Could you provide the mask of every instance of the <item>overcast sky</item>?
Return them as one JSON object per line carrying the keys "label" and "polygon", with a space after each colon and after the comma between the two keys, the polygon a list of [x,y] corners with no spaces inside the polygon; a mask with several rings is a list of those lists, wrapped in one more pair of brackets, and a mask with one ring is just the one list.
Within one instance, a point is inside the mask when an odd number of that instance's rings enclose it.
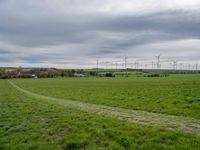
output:
{"label": "overcast sky", "polygon": [[123,61],[123,57],[127,56],[129,62],[141,61],[148,62],[155,61],[155,55],[162,54],[162,62],[175,60],[186,63],[200,63],[200,0],[0,0],[0,66],[7,66],[58,67],[67,67],[94,66],[97,58],[101,61]]}

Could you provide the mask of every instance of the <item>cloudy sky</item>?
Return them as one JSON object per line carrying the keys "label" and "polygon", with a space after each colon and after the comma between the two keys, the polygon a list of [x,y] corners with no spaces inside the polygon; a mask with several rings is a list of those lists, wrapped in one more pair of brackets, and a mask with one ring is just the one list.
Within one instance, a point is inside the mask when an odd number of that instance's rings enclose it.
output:
{"label": "cloudy sky", "polygon": [[0,66],[17,66],[48,67],[95,67],[97,57],[101,63],[106,61],[121,62],[126,55],[130,64],[136,61],[146,63],[156,61],[154,56],[162,54],[161,62],[169,62],[173,60],[184,63],[200,63],[200,0],[100,0],[0,0]]}

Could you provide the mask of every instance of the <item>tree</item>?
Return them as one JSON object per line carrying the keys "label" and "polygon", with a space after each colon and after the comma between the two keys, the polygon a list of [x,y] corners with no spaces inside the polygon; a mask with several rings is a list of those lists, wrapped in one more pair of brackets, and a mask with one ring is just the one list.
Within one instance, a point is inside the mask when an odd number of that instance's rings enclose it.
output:
{"label": "tree", "polygon": [[46,71],[42,71],[39,73],[39,77],[42,78],[47,78],[48,76],[48,72]]}

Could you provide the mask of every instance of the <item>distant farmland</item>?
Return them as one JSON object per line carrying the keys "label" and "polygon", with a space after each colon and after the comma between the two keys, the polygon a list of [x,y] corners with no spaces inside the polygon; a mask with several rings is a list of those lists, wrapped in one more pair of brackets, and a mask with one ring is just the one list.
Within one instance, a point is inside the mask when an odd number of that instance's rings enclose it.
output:
{"label": "distant farmland", "polygon": [[138,76],[108,78],[102,77],[70,78],[32,79],[18,79],[0,80],[0,86],[1,90],[0,95],[0,149],[4,150],[11,149],[148,149],[200,149],[200,75],[196,74],[189,74],[181,75],[175,74],[168,77],[136,77]]}

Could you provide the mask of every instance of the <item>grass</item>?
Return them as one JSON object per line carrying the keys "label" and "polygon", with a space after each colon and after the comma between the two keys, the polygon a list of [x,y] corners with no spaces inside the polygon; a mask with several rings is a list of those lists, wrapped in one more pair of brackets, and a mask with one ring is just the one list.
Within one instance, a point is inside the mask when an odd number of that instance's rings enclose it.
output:
{"label": "grass", "polygon": [[190,134],[186,134],[179,132],[175,132],[129,123],[124,121],[120,121],[111,117],[103,117],[73,109],[64,107],[64,106],[49,102],[42,99],[28,97],[14,88],[5,80],[0,80],[0,134],[0,150],[29,150],[34,149],[42,150],[46,149],[50,150],[65,149],[63,150],[74,149],[132,149],[147,149],[145,150],[154,149],[192,149],[196,150],[200,149],[200,137]]}
{"label": "grass", "polygon": [[133,109],[145,110],[146,111],[185,116],[200,118],[200,75],[172,75],[166,78],[146,78],[142,77],[118,78],[71,78],[43,79],[24,79],[14,80],[14,83],[21,87],[36,93],[53,97],[75,100],[98,104]]}
{"label": "grass", "polygon": [[45,100],[53,102],[53,103],[72,108],[75,108],[83,111],[100,115],[103,115],[115,117],[121,120],[125,120],[129,122],[137,123],[150,126],[162,128],[160,129],[168,129],[176,131],[179,130],[184,132],[189,133],[195,134],[200,136],[200,119],[191,118],[189,117],[185,117],[175,116],[157,113],[153,113],[145,111],[126,109],[115,107],[111,107],[103,105],[95,104],[88,103],[70,100],[55,98],[47,96],[45,96],[35,93],[26,90],[19,87],[9,80],[8,82],[16,89],[21,92],[27,95],[35,98],[39,98]]}

